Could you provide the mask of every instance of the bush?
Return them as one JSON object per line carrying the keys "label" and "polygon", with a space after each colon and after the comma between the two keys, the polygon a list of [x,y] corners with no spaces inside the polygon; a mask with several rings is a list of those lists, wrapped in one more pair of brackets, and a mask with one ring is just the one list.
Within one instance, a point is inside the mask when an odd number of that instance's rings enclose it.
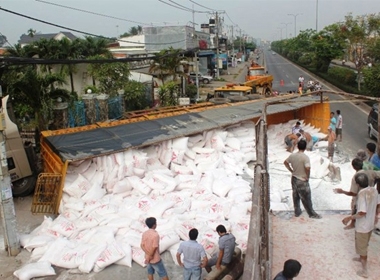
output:
{"label": "bush", "polygon": [[331,79],[336,80],[341,83],[346,85],[349,86],[355,87],[356,85],[356,80],[357,74],[351,69],[340,67],[330,67],[328,71],[328,75],[329,75]]}

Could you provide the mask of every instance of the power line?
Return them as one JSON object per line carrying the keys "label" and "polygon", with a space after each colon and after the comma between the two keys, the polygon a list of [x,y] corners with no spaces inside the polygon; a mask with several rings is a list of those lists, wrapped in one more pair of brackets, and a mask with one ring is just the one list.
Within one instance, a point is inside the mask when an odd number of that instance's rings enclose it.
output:
{"label": "power line", "polygon": [[214,9],[212,9],[202,5],[192,0],[188,0],[191,2],[201,7],[212,11],[217,11]]}
{"label": "power line", "polygon": [[[39,22],[56,27],[86,35],[100,38],[110,40],[114,40],[114,38],[106,37],[107,36],[97,35],[92,33],[86,32],[71,28],[56,24],[42,20],[35,18],[22,14],[0,7],[0,10],[16,15],[22,17],[35,21]],[[178,41],[163,43],[144,43],[136,42],[125,40],[119,40],[117,41],[123,42],[136,44],[149,45],[167,45],[184,42],[186,39]]]}
{"label": "power line", "polygon": [[228,14],[229,13],[225,12],[226,15],[230,21],[233,25],[238,25],[233,21],[232,20]]}
{"label": "power line", "polygon": [[191,12],[191,10],[186,8],[187,9],[182,8],[178,6],[176,6],[172,4],[165,2],[161,0],[158,0],[158,1],[170,6],[176,8],[187,12]]}
{"label": "power line", "polygon": [[53,3],[47,1],[39,0],[35,0],[35,1],[51,5],[68,9],[90,14],[100,16],[114,19],[129,22],[144,25],[150,25],[152,24],[140,22],[117,17],[103,14],[89,11],[72,7],[59,4]]}
{"label": "power line", "polygon": [[14,48],[14,45],[13,45],[8,41],[7,37],[0,32],[0,35],[4,37],[5,38],[5,42],[10,46],[13,48]]}
{"label": "power line", "polygon": [[205,11],[200,11],[189,8],[185,6],[181,5],[177,3],[172,0],[168,0],[168,1],[173,3],[174,4],[187,9],[191,12],[196,13],[210,13]]}

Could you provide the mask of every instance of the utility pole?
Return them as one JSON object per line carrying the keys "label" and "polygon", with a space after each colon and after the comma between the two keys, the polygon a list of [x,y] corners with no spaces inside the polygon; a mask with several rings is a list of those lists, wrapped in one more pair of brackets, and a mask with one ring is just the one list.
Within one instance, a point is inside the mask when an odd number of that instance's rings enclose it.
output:
{"label": "utility pole", "polygon": [[16,218],[13,199],[11,184],[11,180],[8,171],[8,167],[6,155],[6,150],[4,136],[5,122],[3,114],[4,114],[4,110],[7,110],[7,106],[6,102],[3,102],[2,107],[2,111],[0,121],[1,122],[0,129],[0,164],[1,162],[0,171],[0,183],[1,197],[0,202],[1,214],[2,222],[4,230],[4,244],[9,256],[16,256],[20,251],[20,243],[16,228]]}
{"label": "utility pole", "polygon": [[242,29],[239,28],[239,52],[243,51],[242,50]]}
{"label": "utility pole", "polygon": [[[197,103],[199,99],[199,67],[198,56],[197,54],[198,50],[195,50],[195,54],[196,74],[196,83],[197,93],[196,100],[195,102]],[[192,6],[192,16],[193,32],[193,40],[194,48],[196,48],[196,40],[195,27],[195,23],[194,14],[195,16],[194,3]]]}
{"label": "utility pole", "polygon": [[220,75],[219,74],[219,54],[220,56],[219,49],[219,24],[218,13],[216,10],[215,26],[216,24],[216,48],[217,52],[216,65],[216,76],[219,80]]}
{"label": "utility pole", "polygon": [[316,32],[318,32],[318,0],[316,0]]}
{"label": "utility pole", "polygon": [[231,28],[232,33],[231,35],[232,37],[231,36],[232,46],[232,52],[234,55],[234,25],[232,25]]}
{"label": "utility pole", "polygon": [[296,30],[297,22],[297,16],[302,15],[302,13],[298,14],[288,14],[288,16],[293,16],[294,18],[294,24],[295,22],[294,29],[294,37],[297,37],[297,28]]}

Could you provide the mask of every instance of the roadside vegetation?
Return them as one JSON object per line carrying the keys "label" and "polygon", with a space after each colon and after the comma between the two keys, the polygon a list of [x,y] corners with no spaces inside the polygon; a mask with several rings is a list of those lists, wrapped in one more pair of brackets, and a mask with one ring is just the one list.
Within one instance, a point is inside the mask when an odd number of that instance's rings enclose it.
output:
{"label": "roadside vegetation", "polygon": [[[310,29],[302,31],[294,38],[272,42],[271,49],[328,81],[341,89],[349,92],[380,97],[380,81],[379,77],[380,69],[380,14],[373,14],[354,17],[350,14],[346,16],[344,21],[332,24],[318,32]],[[355,64],[355,69],[338,67],[331,67],[331,62],[335,59],[341,60],[343,67],[346,61]]]}

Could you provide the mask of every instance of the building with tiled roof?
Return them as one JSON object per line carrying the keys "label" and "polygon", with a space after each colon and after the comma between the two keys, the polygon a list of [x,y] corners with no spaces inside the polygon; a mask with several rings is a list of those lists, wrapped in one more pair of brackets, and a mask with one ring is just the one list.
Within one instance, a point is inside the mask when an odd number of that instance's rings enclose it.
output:
{"label": "building with tiled roof", "polygon": [[60,40],[64,38],[66,38],[72,41],[76,39],[77,37],[70,32],[66,32],[62,31],[58,33],[41,34],[39,33],[34,34],[33,37],[29,35],[25,34],[21,35],[21,36],[18,42],[22,47],[36,41],[38,41],[42,39],[50,40],[51,39]]}

